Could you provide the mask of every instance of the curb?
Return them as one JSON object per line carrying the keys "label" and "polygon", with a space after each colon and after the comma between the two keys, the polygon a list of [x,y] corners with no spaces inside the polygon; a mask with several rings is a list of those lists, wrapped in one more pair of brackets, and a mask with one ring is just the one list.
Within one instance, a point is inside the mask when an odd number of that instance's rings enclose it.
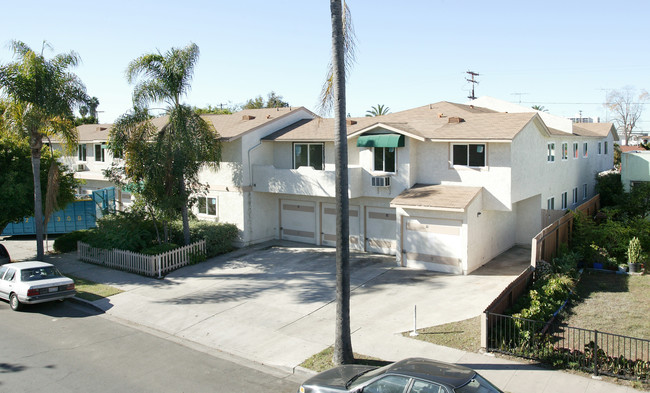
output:
{"label": "curb", "polygon": [[82,299],[75,296],[67,299],[71,301],[78,304],[90,307],[101,313],[105,313],[105,310],[104,310],[90,301],[83,299]]}

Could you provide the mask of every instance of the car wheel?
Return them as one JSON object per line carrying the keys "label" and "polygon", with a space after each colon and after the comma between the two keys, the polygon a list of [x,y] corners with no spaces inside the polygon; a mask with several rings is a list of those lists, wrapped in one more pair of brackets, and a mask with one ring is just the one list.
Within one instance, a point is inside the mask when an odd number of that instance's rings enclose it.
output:
{"label": "car wheel", "polygon": [[14,293],[12,293],[10,297],[10,305],[12,309],[12,310],[17,311],[21,309],[22,305],[19,300],[16,294]]}

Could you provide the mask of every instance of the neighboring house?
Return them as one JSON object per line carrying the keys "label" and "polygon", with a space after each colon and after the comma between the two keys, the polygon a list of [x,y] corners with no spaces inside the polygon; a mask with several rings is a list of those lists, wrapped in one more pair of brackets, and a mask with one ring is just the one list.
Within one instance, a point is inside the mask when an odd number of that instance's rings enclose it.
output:
{"label": "neighboring house", "polygon": [[[354,250],[394,254],[400,265],[466,275],[516,244],[530,246],[531,239],[548,222],[594,195],[596,173],[613,168],[614,141],[619,139],[610,123],[590,123],[574,124],[569,120],[490,98],[481,98],[468,105],[443,102],[377,117],[348,118],[348,162],[350,210],[350,247]],[[242,246],[277,238],[319,245],[335,245],[334,127],[332,119],[324,119],[301,107],[291,108],[247,110],[230,115],[207,115],[223,140],[223,156],[220,170],[203,170],[199,179],[210,187],[207,195],[201,196],[195,211],[199,218],[236,223],[241,230],[239,241]],[[154,120],[162,128],[165,117]]]}
{"label": "neighboring house", "polygon": [[621,156],[621,180],[625,191],[629,192],[632,187],[636,184],[644,182],[650,182],[650,151],[642,150],[623,152]]}

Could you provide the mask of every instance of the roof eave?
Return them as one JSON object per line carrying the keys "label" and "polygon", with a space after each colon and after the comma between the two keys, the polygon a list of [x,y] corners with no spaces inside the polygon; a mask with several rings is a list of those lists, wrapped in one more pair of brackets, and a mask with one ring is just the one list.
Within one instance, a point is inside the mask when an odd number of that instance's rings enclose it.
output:
{"label": "roof eave", "polygon": [[377,128],[381,128],[389,130],[399,134],[404,135],[417,140],[424,141],[427,139],[425,138],[408,132],[381,122],[379,122],[367,127],[361,129],[350,134],[348,134],[347,138],[350,139],[357,136],[369,131]]}

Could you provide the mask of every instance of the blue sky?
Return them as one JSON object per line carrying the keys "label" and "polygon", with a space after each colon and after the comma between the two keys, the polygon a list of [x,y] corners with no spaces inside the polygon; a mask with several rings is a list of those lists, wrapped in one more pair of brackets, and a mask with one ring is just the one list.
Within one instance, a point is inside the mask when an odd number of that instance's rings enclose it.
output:
{"label": "blue sky", "polygon": [[[650,1],[611,1],[469,1],[435,0],[423,1],[349,0],[357,37],[357,61],[348,79],[348,112],[353,116],[363,116],[372,105],[383,104],[396,111],[440,101],[466,102],[470,86],[465,80],[467,69],[479,73],[476,96],[486,95],[526,105],[539,104],[560,116],[574,116],[580,109],[585,116],[600,116],[603,122],[607,114],[602,105],[607,90],[627,86],[650,89],[650,56],[647,21],[650,16]],[[195,42],[201,50],[191,91],[184,101],[197,106],[242,103],[248,99],[274,90],[293,106],[305,106],[314,111],[327,68],[331,46],[329,2],[325,0],[281,1],[121,1],[101,2],[83,1],[31,1],[3,3],[0,27],[0,63],[10,62],[12,54],[6,44],[12,39],[19,39],[37,50],[45,38],[54,48],[54,53],[74,50],[81,56],[82,64],[75,70],[86,84],[89,94],[99,97],[100,121],[110,122],[130,108],[132,87],[125,80],[124,71],[129,61],[142,54]],[[650,131],[650,106],[646,106],[646,114],[639,128]]]}

